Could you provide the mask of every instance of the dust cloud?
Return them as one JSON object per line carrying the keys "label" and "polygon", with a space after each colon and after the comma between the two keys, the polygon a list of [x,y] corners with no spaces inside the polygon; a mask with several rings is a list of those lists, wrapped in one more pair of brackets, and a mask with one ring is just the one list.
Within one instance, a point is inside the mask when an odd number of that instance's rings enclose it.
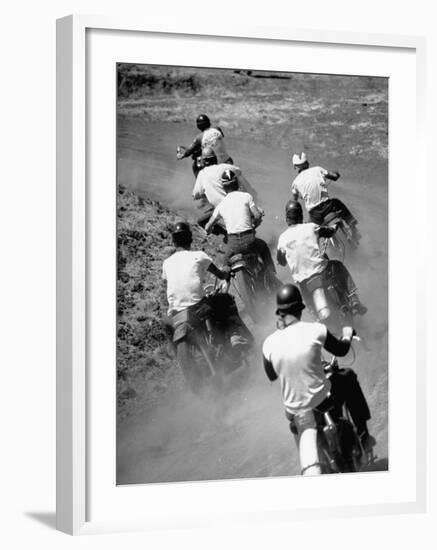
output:
{"label": "dust cloud", "polygon": [[[200,399],[182,389],[169,391],[157,407],[119,422],[117,434],[117,483],[122,484],[244,478],[287,475],[297,475],[299,471],[297,452],[283,412],[278,383],[271,385],[262,369],[261,346],[265,337],[275,329],[274,307],[271,303],[262,325],[256,327],[256,348],[249,358],[248,377],[244,376],[243,370],[235,372],[224,395],[210,395]],[[387,175],[384,167],[376,171],[372,182],[361,174],[369,172],[357,162],[352,166],[337,166],[348,174],[347,181],[331,187],[331,194],[342,199],[357,216],[363,237],[358,251],[353,255],[348,253],[345,262],[358,286],[360,297],[369,310],[367,315],[357,320],[356,329],[364,341],[355,345],[355,355],[351,353],[341,361],[343,365],[353,365],[368,399],[373,416],[369,428],[377,440],[377,453],[384,458],[388,451],[387,374],[388,352],[388,282]],[[119,150],[119,178],[125,185],[192,216],[197,213],[190,195],[194,180],[189,159],[177,162],[173,153],[177,144],[185,142],[192,129],[180,124],[171,128],[163,124],[148,124],[136,129],[134,121],[129,133],[123,136]],[[293,173],[288,153],[284,150],[274,151],[259,143],[238,150],[238,143],[229,139],[229,150],[237,153],[238,163],[247,179],[258,191],[260,203],[267,213],[257,233],[268,242],[273,254],[280,234],[285,228],[284,207],[288,199]],[[135,147],[139,131],[143,143],[151,143],[159,137],[159,149],[138,151]],[[286,268],[278,268],[278,277],[285,282],[290,280]]]}

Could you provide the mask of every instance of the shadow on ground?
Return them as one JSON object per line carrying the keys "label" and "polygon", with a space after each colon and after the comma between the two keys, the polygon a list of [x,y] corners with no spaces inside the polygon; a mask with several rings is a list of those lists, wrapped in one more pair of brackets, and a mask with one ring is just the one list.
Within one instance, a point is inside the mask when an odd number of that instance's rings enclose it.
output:
{"label": "shadow on ground", "polygon": [[365,468],[362,470],[366,472],[383,471],[388,471],[389,469],[389,465],[388,458],[382,458],[376,460]]}
{"label": "shadow on ground", "polygon": [[25,512],[25,516],[38,522],[52,529],[56,529],[56,512]]}

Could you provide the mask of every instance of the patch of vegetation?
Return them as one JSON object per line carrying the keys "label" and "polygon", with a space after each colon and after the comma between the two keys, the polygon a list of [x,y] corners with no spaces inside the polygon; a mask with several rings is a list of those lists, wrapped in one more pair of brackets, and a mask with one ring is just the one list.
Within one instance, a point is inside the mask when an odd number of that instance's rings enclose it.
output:
{"label": "patch of vegetation", "polygon": [[[161,277],[163,261],[174,252],[171,235],[172,226],[181,219],[176,212],[162,206],[159,202],[141,197],[119,184],[117,213],[118,221],[118,271],[117,294],[117,393],[119,417],[128,414],[141,403],[141,409],[152,405],[155,400],[173,385],[183,383],[175,358],[174,351],[164,321],[166,315],[167,305],[165,285]],[[213,258],[221,251],[220,241],[213,237],[207,238],[197,226],[193,226],[193,249],[203,250]]]}
{"label": "patch of vegetation", "polygon": [[[332,156],[350,155],[368,159],[379,158],[385,160],[388,156],[388,79],[378,77],[323,75],[253,71],[167,67],[142,65],[118,64],[118,115],[122,117],[131,116],[141,116],[145,121],[182,122],[193,124],[199,112],[205,112],[229,135],[261,140],[279,148],[288,148],[291,142],[298,143],[303,149],[308,147],[308,129],[313,128],[312,151],[318,156],[327,146]],[[362,144],[358,149],[350,146],[358,143]]]}

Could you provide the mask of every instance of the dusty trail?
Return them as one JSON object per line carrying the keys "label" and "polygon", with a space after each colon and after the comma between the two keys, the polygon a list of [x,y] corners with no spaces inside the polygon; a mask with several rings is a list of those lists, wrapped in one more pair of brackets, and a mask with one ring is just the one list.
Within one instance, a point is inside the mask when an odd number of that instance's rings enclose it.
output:
{"label": "dusty trail", "polygon": [[[249,382],[226,399],[201,401],[176,388],[155,410],[143,411],[119,423],[117,434],[117,483],[128,483],[261,477],[275,475],[294,475],[299,473],[296,449],[283,414],[278,384],[271,386],[261,371],[260,352],[252,360],[253,373]],[[357,325],[366,343],[357,348],[357,356],[353,365],[361,382],[373,415],[370,428],[377,440],[376,454],[381,458],[376,468],[385,469],[388,450],[388,418],[387,407],[388,353],[387,282],[388,230],[387,211],[388,197],[386,164],[376,161],[371,166],[358,160],[343,159],[341,165],[333,166],[327,158],[318,158],[313,161],[327,168],[338,169],[343,175],[339,182],[332,185],[331,194],[342,199],[357,216],[363,236],[360,248],[355,257],[347,256],[346,261],[369,312]],[[194,217],[197,211],[191,197],[193,182],[190,159],[178,162],[175,158],[176,144],[186,143],[193,134],[192,127],[173,123],[143,123],[139,117],[119,120],[118,178],[119,182]],[[291,168],[287,151],[283,149],[274,150],[266,144],[227,137],[228,150],[249,181],[258,191],[260,204],[266,209],[266,215],[258,233],[274,248],[280,233],[284,230],[283,209],[289,195],[289,187],[294,174]],[[272,313],[257,331],[257,342],[261,342],[275,327]],[[287,269],[281,269],[278,274],[284,281],[289,279]],[[346,365],[354,360],[351,354],[341,362]]]}

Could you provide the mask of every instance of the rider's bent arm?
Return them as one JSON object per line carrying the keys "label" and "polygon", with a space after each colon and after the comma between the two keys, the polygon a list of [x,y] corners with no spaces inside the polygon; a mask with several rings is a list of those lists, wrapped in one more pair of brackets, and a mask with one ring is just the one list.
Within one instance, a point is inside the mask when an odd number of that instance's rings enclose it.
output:
{"label": "rider's bent arm", "polygon": [[203,196],[204,196],[204,189],[199,177],[197,177],[196,180],[194,187],[193,186],[192,196],[194,200],[199,199]]}
{"label": "rider's bent arm", "polygon": [[229,270],[222,270],[217,267],[214,263],[211,263],[208,268],[209,273],[210,272],[216,277],[220,279],[228,279],[229,277]]}
{"label": "rider's bent arm", "polygon": [[344,336],[340,339],[338,339],[328,331],[326,338],[323,348],[330,353],[336,356],[341,357],[345,356],[349,351],[351,344],[352,338]]}
{"label": "rider's bent arm", "polygon": [[265,371],[268,378],[271,382],[275,381],[278,377],[277,373],[275,371],[271,362],[264,356],[263,357],[263,362]]}
{"label": "rider's bent arm", "polygon": [[277,261],[279,265],[284,266],[286,265],[286,253],[282,249],[278,249],[277,252]]}
{"label": "rider's bent arm", "polygon": [[215,209],[212,215],[209,220],[205,226],[205,230],[207,233],[210,232],[211,229],[217,220],[219,214],[217,211],[217,209]]}
{"label": "rider's bent arm", "polygon": [[185,158],[190,156],[193,154],[201,151],[201,136],[197,136],[193,141],[191,145],[186,149],[181,157],[181,158]]}
{"label": "rider's bent arm", "polygon": [[257,206],[254,203],[250,205],[250,209],[253,219],[255,227],[256,227],[261,223],[262,219],[262,213]]}
{"label": "rider's bent arm", "polygon": [[340,173],[336,171],[335,172],[331,172],[327,171],[329,172],[324,176],[328,179],[329,179],[333,181],[337,181],[340,177]]}

